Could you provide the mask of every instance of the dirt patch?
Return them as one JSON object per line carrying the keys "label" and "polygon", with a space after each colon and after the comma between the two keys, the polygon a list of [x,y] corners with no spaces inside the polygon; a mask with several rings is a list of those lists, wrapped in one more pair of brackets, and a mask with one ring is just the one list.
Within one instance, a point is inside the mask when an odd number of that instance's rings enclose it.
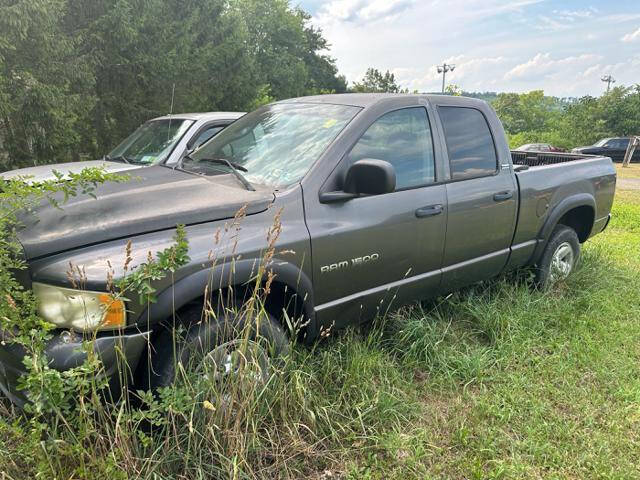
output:
{"label": "dirt patch", "polygon": [[628,190],[640,190],[640,178],[618,178],[616,184],[617,189]]}

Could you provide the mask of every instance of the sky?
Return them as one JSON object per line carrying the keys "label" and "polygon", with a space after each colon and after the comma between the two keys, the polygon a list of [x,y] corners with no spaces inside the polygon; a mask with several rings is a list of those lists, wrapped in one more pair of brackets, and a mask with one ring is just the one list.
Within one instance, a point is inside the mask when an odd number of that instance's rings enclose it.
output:
{"label": "sky", "polygon": [[435,66],[445,62],[455,64],[455,70],[447,74],[447,83],[454,83],[465,91],[524,92],[539,89],[550,95],[565,97],[601,94],[606,88],[600,77],[610,73],[616,80],[616,86],[640,83],[640,0],[402,0],[300,0],[299,5],[312,15],[312,23],[321,29],[331,45],[329,54],[336,59],[339,70],[351,82],[361,79],[368,67],[391,71],[402,88],[427,92],[440,90],[442,78]]}

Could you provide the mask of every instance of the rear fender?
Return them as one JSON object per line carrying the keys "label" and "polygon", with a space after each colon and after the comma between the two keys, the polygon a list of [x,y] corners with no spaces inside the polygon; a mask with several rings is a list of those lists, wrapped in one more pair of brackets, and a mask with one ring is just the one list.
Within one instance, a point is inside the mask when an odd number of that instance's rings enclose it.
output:
{"label": "rear fender", "polygon": [[538,234],[537,238],[538,242],[530,263],[535,263],[540,259],[554,229],[558,224],[561,218],[568,212],[579,207],[589,207],[595,212],[596,203],[594,198],[591,194],[585,193],[579,193],[566,198],[556,205],[547,218]]}

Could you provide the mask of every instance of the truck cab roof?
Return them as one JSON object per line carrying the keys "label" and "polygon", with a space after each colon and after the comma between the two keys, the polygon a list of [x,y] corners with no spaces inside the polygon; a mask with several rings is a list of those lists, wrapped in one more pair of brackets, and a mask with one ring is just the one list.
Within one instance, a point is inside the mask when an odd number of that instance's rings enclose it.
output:
{"label": "truck cab roof", "polygon": [[481,100],[469,97],[432,94],[381,93],[348,93],[346,94],[335,94],[308,96],[284,100],[277,102],[281,104],[292,103],[321,103],[341,105],[347,105],[365,108],[370,107],[382,102],[398,99],[423,99],[429,102],[436,103],[447,103],[453,105],[457,105],[478,106],[487,104]]}

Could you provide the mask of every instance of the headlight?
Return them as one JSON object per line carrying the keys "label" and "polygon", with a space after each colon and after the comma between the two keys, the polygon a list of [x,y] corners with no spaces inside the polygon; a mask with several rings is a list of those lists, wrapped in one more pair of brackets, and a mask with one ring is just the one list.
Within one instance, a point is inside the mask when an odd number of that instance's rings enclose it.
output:
{"label": "headlight", "polygon": [[76,330],[110,330],[126,326],[126,313],[124,303],[120,300],[107,293],[76,290],[34,282],[32,286],[33,291],[38,301],[38,312],[43,319],[63,328],[72,328]]}

